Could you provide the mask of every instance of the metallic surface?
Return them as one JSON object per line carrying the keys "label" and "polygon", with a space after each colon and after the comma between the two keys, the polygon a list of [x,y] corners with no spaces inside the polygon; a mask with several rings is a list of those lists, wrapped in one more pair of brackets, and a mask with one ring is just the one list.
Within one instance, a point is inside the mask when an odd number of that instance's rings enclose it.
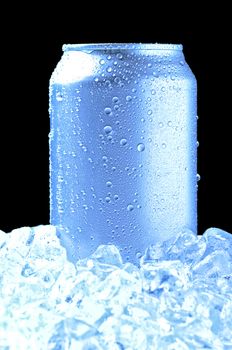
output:
{"label": "metallic surface", "polygon": [[50,120],[51,124],[50,141],[50,222],[60,228],[61,242],[67,247],[70,260],[76,261],[80,257],[85,257],[95,250],[98,245],[112,243],[120,248],[124,259],[135,262],[148,245],[174,236],[177,232],[186,227],[197,232],[197,132],[196,81],[184,58],[181,45],[155,44],[87,44],[85,45],[63,45],[64,53],[51,78],[50,85]]}

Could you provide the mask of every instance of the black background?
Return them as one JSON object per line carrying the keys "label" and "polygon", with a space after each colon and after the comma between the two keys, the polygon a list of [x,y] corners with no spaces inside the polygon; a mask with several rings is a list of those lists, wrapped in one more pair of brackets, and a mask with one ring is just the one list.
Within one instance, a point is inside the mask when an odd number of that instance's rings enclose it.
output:
{"label": "black background", "polygon": [[[2,13],[2,18],[8,22],[1,29],[1,87],[0,150],[1,154],[0,193],[1,210],[0,215],[0,229],[7,232],[20,226],[33,226],[49,223],[49,184],[48,141],[49,126],[48,105],[48,86],[50,76],[62,54],[61,48],[63,43],[114,42],[183,43],[186,60],[197,78],[198,86],[198,139],[200,143],[198,155],[198,170],[201,176],[198,193],[198,227],[200,235],[207,228],[213,226],[232,232],[231,203],[232,199],[231,166],[232,139],[231,134],[231,57],[230,22],[226,19],[227,9],[209,7],[204,14],[202,8],[188,4],[178,9],[172,8],[167,4],[161,9],[152,7],[152,2],[136,5],[128,4],[129,10],[119,3],[113,2],[108,4],[98,3],[96,9],[90,2],[87,9],[78,8],[69,2],[66,6],[57,4],[53,7],[60,7],[59,13],[36,7],[23,9],[22,5],[6,14]],[[175,15],[177,9],[180,16]]]}

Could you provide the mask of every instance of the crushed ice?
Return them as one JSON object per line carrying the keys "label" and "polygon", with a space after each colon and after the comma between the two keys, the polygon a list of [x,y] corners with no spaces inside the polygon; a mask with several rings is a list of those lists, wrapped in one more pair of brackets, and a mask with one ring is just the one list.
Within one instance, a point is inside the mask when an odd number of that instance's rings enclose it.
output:
{"label": "crushed ice", "polygon": [[149,247],[141,258],[139,268],[129,263],[123,263],[118,249],[113,245],[99,246],[93,255],[78,262],[75,266],[67,260],[65,249],[61,246],[56,234],[56,228],[52,226],[40,226],[32,228],[28,227],[17,229],[8,234],[0,231],[0,350],[30,349],[69,350],[79,349],[84,350],[145,350],[232,349],[232,235],[219,229],[213,228],[207,230],[203,236],[196,236],[188,231],[180,233],[177,238]]}

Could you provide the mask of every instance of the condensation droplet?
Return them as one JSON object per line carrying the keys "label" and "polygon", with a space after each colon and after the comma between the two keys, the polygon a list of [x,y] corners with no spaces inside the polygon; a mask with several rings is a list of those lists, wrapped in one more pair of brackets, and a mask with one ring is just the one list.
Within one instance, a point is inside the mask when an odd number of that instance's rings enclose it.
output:
{"label": "condensation droplet", "polygon": [[129,102],[133,99],[132,98],[129,94],[127,97],[126,95],[126,101]]}
{"label": "condensation droplet", "polygon": [[105,126],[104,129],[104,131],[107,135],[108,134],[112,131],[112,127],[108,125],[109,126]]}
{"label": "condensation droplet", "polygon": [[112,98],[112,102],[115,103],[117,103],[119,99],[118,100],[118,96],[117,98],[116,96]]}
{"label": "condensation droplet", "polygon": [[172,125],[172,121],[168,121],[168,126],[171,127]]}
{"label": "condensation droplet", "polygon": [[119,196],[117,194],[115,195],[114,196],[114,200],[118,200]]}
{"label": "condensation droplet", "polygon": [[151,144],[152,140],[150,137],[148,140]]}
{"label": "condensation droplet", "polygon": [[159,126],[161,129],[164,125],[162,122],[159,122]]}
{"label": "condensation droplet", "polygon": [[135,207],[131,204],[130,203],[127,207],[127,210],[131,212],[134,208]]}
{"label": "condensation droplet", "polygon": [[151,92],[152,95],[155,95],[156,93],[155,89],[152,89]]}
{"label": "condensation droplet", "polygon": [[111,73],[112,71],[112,67],[108,67],[107,70],[108,73]]}
{"label": "condensation droplet", "polygon": [[111,108],[107,107],[106,107],[104,111],[106,115],[107,113],[107,115],[110,114],[112,112]]}
{"label": "condensation droplet", "polygon": [[102,159],[104,162],[107,162],[108,160],[107,156],[103,156]]}
{"label": "condensation droplet", "polygon": [[197,180],[197,182],[200,181],[201,177],[198,173],[196,176]]}
{"label": "condensation droplet", "polygon": [[167,146],[166,143],[162,143],[162,145],[161,145],[164,150]]}
{"label": "condensation droplet", "polygon": [[108,204],[111,200],[110,197],[107,196],[105,199],[105,200]]}
{"label": "condensation droplet", "polygon": [[152,110],[149,109],[147,113],[148,115],[152,115]]}
{"label": "condensation droplet", "polygon": [[120,140],[120,144],[121,146],[125,146],[127,144],[127,140],[123,138],[123,139]]}
{"label": "condensation droplet", "polygon": [[104,59],[102,59],[98,62],[102,65],[106,63],[105,62]]}
{"label": "condensation droplet", "polygon": [[161,90],[163,92],[165,92],[165,87],[162,87]]}
{"label": "condensation droplet", "polygon": [[117,58],[121,60],[123,57],[124,56],[120,53],[118,53],[117,56]]}
{"label": "condensation droplet", "polygon": [[184,66],[184,61],[180,61],[180,65]]}
{"label": "condensation droplet", "polygon": [[139,143],[137,146],[137,150],[140,152],[143,152],[145,149],[145,145],[143,143]]}
{"label": "condensation droplet", "polygon": [[107,181],[106,184],[107,187],[112,187],[112,182],[111,181]]}
{"label": "condensation droplet", "polygon": [[140,259],[142,257],[142,253],[141,252],[137,252],[136,254],[136,258]]}
{"label": "condensation droplet", "polygon": [[196,144],[197,147],[199,147],[199,141],[197,141]]}
{"label": "condensation droplet", "polygon": [[63,100],[63,96],[62,96],[61,92],[57,92],[56,95],[56,99],[59,103],[60,102]]}

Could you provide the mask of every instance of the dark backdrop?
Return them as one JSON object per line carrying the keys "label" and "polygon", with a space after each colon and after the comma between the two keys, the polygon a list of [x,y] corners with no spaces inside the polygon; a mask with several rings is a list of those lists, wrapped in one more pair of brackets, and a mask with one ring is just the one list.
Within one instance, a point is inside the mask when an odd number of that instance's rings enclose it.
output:
{"label": "dark backdrop", "polygon": [[138,42],[183,43],[186,60],[197,78],[198,86],[198,112],[199,118],[198,139],[200,143],[198,158],[198,168],[201,178],[199,185],[198,209],[199,233],[203,233],[206,228],[213,226],[232,232],[231,200],[232,202],[231,163],[232,140],[231,133],[231,66],[229,50],[231,46],[229,23],[226,19],[226,10],[208,8],[206,14],[202,14],[202,9],[191,6],[180,7],[180,13],[178,17],[168,5],[161,10],[145,3],[136,9],[134,4],[126,13],[122,5],[113,2],[110,7],[102,3],[96,12],[90,2],[88,11],[69,4],[60,8],[60,14],[52,13],[48,15],[47,10],[35,7],[31,9],[15,8],[13,17],[12,12],[6,13],[7,26],[1,29],[1,90],[0,147],[1,152],[0,195],[1,208],[0,219],[0,229],[7,231],[23,226],[32,226],[49,223],[49,192],[48,183],[49,179],[48,146],[49,121],[48,110],[48,90],[49,78],[62,53],[61,48],[63,43],[108,42]]}

